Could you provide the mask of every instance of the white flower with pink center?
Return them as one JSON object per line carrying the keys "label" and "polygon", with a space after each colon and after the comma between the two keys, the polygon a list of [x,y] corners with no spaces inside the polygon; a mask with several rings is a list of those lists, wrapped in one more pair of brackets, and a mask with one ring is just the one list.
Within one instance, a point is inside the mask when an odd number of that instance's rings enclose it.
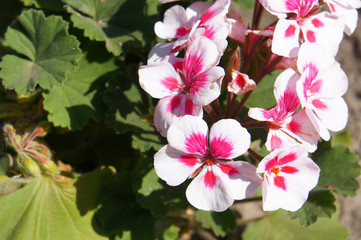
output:
{"label": "white flower with pink center", "polygon": [[301,104],[310,120],[321,137],[326,141],[330,139],[330,134],[328,130],[337,131],[344,129],[347,123],[348,115],[348,108],[346,103],[342,97],[345,93],[348,87],[348,81],[347,76],[332,56],[328,55],[315,45],[308,44],[304,44],[300,49],[297,65],[301,76],[297,83],[297,93]]}
{"label": "white flower with pink center", "polygon": [[[220,95],[221,85],[222,80],[225,74],[223,68],[217,66],[220,56],[214,43],[205,37],[201,37],[192,42],[185,54],[184,61],[173,62],[174,66],[168,62],[164,61],[153,63],[139,68],[139,80],[141,87],[153,97],[161,99],[156,107],[155,114],[155,125],[158,131],[164,136],[166,136],[168,128],[176,119],[187,114],[191,115],[202,116],[203,112],[202,106],[208,105]],[[180,63],[183,65],[177,67]]]}
{"label": "white flower with pink center", "polygon": [[193,34],[206,37],[214,42],[217,46],[219,51],[222,53],[227,45],[226,37],[227,38],[230,28],[229,24],[225,17],[228,11],[231,0],[217,0],[214,4],[203,2],[196,2],[192,4],[186,9],[181,6],[177,5],[170,8],[165,12],[163,22],[160,21],[155,24],[155,32],[158,37],[165,39],[173,40],[172,45],[160,44],[162,49],[168,49],[167,51],[177,52],[190,44],[186,42],[193,40],[191,37]]}
{"label": "white flower with pink center", "polygon": [[250,145],[250,136],[246,129],[241,126],[236,120],[230,119],[221,120],[215,123],[209,131],[206,122],[198,117],[186,115],[172,125],[169,129],[167,137],[169,144],[165,146],[157,152],[154,158],[154,166],[158,176],[172,186],[177,186],[184,182],[188,177],[195,177],[186,190],[186,195],[189,202],[198,209],[217,211],[223,211],[232,205],[235,199],[239,200],[247,197],[253,195],[262,181],[253,165],[243,161],[233,161],[232,159],[237,157],[246,152]]}
{"label": "white flower with pink center", "polygon": [[[298,53],[300,43],[305,42],[316,43],[326,51],[331,52],[334,57],[338,50],[339,43],[341,42],[343,35],[344,23],[336,17],[326,12],[324,12],[314,15],[318,8],[313,8],[318,4],[318,0],[282,0],[278,1],[270,0],[262,0],[260,1],[267,10],[280,18],[276,25],[273,38],[272,49],[273,52],[279,55],[289,57],[295,57]],[[286,19],[287,14],[294,14],[288,19]]]}
{"label": "white flower with pink center", "polygon": [[262,185],[263,205],[263,209],[266,211],[273,211],[280,208],[291,211],[297,211],[304,203],[307,200],[310,189],[311,190],[317,185],[319,176],[320,169],[307,155],[308,153],[304,146],[299,144],[291,148],[275,149],[260,162],[256,172],[262,173],[264,180]]}
{"label": "white flower with pink center", "polygon": [[293,145],[297,142],[295,139],[308,145],[308,151],[314,151],[317,147],[317,143],[319,139],[319,136],[313,125],[307,116],[304,109],[296,112],[300,106],[300,102],[296,90],[296,83],[300,77],[293,69],[287,69],[277,77],[274,87],[274,94],[278,104],[273,108],[268,110],[260,108],[250,108],[248,115],[252,118],[261,121],[266,121],[269,131],[266,144],[267,150],[272,151],[278,148],[283,148],[287,146]]}
{"label": "white flower with pink center", "polygon": [[344,21],[345,25],[345,29],[344,30],[346,34],[350,35],[355,31],[357,24],[358,17],[358,13],[356,9],[361,7],[361,1],[359,0],[324,0],[324,1],[328,6],[329,9],[331,13],[335,14],[340,17]]}

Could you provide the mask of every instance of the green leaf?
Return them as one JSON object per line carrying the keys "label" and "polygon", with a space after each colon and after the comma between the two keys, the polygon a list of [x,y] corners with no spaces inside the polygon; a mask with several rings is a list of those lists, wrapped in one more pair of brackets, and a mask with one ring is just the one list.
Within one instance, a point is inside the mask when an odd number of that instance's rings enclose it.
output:
{"label": "green leaf", "polygon": [[76,72],[69,74],[68,79],[61,84],[44,93],[44,108],[49,112],[48,119],[56,126],[66,127],[73,130],[78,130],[83,128],[91,118],[92,120],[99,121],[104,117],[104,107],[101,93],[105,90],[105,84],[109,79],[117,77],[117,65],[115,59],[109,56],[101,57],[94,61],[85,56],[80,62],[78,70]]}
{"label": "green leaf", "polygon": [[[138,205],[135,199],[131,188],[132,184],[131,181],[132,177],[129,172],[124,172],[116,175],[105,183],[102,188],[100,200],[101,207],[97,211],[95,215],[95,220],[99,225],[102,230],[108,234],[120,237],[128,236],[130,230],[132,240],[154,240],[154,221],[149,211],[142,208]],[[119,238],[123,240],[128,238]]]}
{"label": "green leaf", "polygon": [[4,155],[0,157],[0,176],[2,175],[6,175],[6,173],[10,165],[9,158],[5,155]]}
{"label": "green leaf", "polygon": [[298,218],[301,225],[308,226],[313,223],[317,221],[318,217],[326,217],[330,218],[336,210],[335,202],[335,198],[332,193],[328,190],[311,191],[307,200],[300,210],[293,212],[288,212],[290,217],[294,219]]}
{"label": "green leaf", "polygon": [[154,215],[163,216],[168,212],[170,208],[179,208],[184,209],[189,205],[185,197],[185,189],[188,184],[183,184],[180,186],[173,187],[169,186],[163,181],[158,177],[153,166],[153,157],[144,157],[139,159],[134,169],[134,173],[133,188],[135,192],[137,192],[136,198],[137,200],[143,208],[150,209]]}
{"label": "green leaf", "polygon": [[280,70],[276,70],[269,75],[265,76],[262,80],[257,86],[250,96],[245,105],[249,108],[251,107],[255,107],[267,109],[275,106],[277,103],[274,96],[273,91],[275,81],[278,76],[282,71]]}
{"label": "green leaf", "polygon": [[255,0],[233,0],[237,3],[242,7],[247,10],[249,10],[253,9],[255,4]]}
{"label": "green leaf", "polygon": [[235,216],[232,211],[231,212],[228,208],[226,211],[222,212],[215,212],[198,210],[196,213],[196,219],[202,223],[203,227],[212,229],[215,235],[218,236],[225,236],[228,231],[232,231],[235,228],[236,224],[236,220]]}
{"label": "green leaf", "polygon": [[346,131],[339,133],[336,134],[332,136],[331,141],[331,145],[334,146],[341,145],[346,147],[350,147],[352,143],[352,137],[349,132],[349,131],[346,130]]}
{"label": "green leaf", "polygon": [[77,194],[76,202],[78,207],[81,215],[87,214],[86,213],[91,210],[96,209],[99,203],[99,198],[102,186],[106,180],[110,178],[115,172],[115,170],[111,168],[107,168],[103,167],[105,168],[99,169],[94,171],[83,175],[78,178],[74,185],[77,190]]}
{"label": "green leaf", "polygon": [[172,225],[164,231],[163,235],[163,239],[166,240],[172,240],[177,239],[179,234],[180,228],[174,225]]}
{"label": "green leaf", "polygon": [[22,13],[18,18],[8,29],[5,36],[7,45],[16,51],[20,55],[6,55],[0,65],[2,69],[0,73],[0,77],[3,78],[3,84],[7,89],[14,89],[19,94],[28,94],[35,89],[38,84],[45,89],[49,89],[62,83],[66,78],[66,74],[74,71],[81,56],[81,51],[78,47],[79,43],[74,36],[70,36],[67,31],[68,25],[61,17],[55,16],[45,17],[42,11],[29,10]]}
{"label": "green leaf", "polygon": [[107,125],[114,128],[117,133],[132,132],[132,144],[133,148],[138,149],[143,152],[150,150],[152,148],[158,150],[166,144],[164,138],[156,131],[154,126],[149,123],[153,117],[150,111],[152,103],[149,96],[137,85],[133,83],[138,81],[137,75],[138,65],[126,65],[126,74],[123,82],[117,81],[110,82],[108,86],[108,92],[104,94],[104,102],[109,108],[106,117],[106,121]]}
{"label": "green leaf", "polygon": [[331,142],[326,142],[319,145],[318,149],[311,157],[318,165],[321,170],[318,184],[318,188],[329,189],[333,190],[340,194],[344,197],[349,196],[355,196],[357,190],[359,186],[357,179],[360,175],[361,169],[358,158],[356,154],[349,151],[348,147],[341,146],[331,147]]}
{"label": "green leaf", "polygon": [[62,0],[21,0],[24,4],[26,6],[31,6],[33,5],[38,8],[43,8],[52,10],[56,11],[60,11],[63,10],[63,5],[61,1]]}
{"label": "green leaf", "polygon": [[0,204],[7,207],[0,208],[0,222],[1,226],[0,239],[12,239],[16,240],[27,239],[47,239],[51,240],[74,239],[106,239],[97,234],[92,227],[92,220],[93,214],[90,212],[82,217],[76,205],[76,190],[73,185],[74,181],[60,182],[49,177],[36,177],[33,182],[14,192],[1,197]]}
{"label": "green leaf", "polygon": [[279,211],[271,212],[258,222],[247,227],[242,236],[244,240],[282,240],[286,239],[299,240],[318,240],[322,239],[333,240],[346,240],[349,235],[347,230],[337,220],[339,214],[335,214],[331,219],[325,218],[321,218],[314,224],[306,228],[300,225],[297,220],[290,220],[286,211],[280,210]]}
{"label": "green leaf", "polygon": [[62,0],[69,5],[68,12],[72,14],[71,19],[73,22],[75,27],[84,30],[84,35],[92,40],[100,41],[104,41],[106,46],[107,50],[117,56],[121,54],[124,48],[129,48],[130,45],[141,47],[154,38],[153,27],[156,20],[157,7],[160,1],[156,0],[110,0],[106,1],[98,0],[93,1],[85,0]]}
{"label": "green leaf", "polygon": [[30,178],[29,179],[19,178],[10,178],[5,180],[0,180],[0,198],[4,195],[11,193],[15,191],[25,184],[28,184],[32,182],[34,180]]}

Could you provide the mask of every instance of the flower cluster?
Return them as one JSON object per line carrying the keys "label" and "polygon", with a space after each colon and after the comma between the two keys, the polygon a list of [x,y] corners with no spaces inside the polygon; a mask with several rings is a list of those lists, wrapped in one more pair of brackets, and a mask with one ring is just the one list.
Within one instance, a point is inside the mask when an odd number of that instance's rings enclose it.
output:
{"label": "flower cluster", "polygon": [[[154,114],[155,128],[168,140],[168,144],[158,151],[154,158],[154,166],[158,176],[172,186],[180,185],[188,178],[194,178],[186,190],[187,199],[193,206],[204,210],[223,211],[232,205],[234,201],[253,195],[262,183],[263,209],[269,211],[281,208],[294,212],[304,204],[310,191],[317,185],[320,169],[308,156],[308,152],[314,152],[320,139],[327,141],[331,138],[329,131],[339,131],[345,128],[348,116],[348,108],[342,97],[348,86],[347,76],[334,58],[344,33],[351,35],[357,26],[357,8],[361,8],[361,0],[260,0],[256,2],[252,24],[246,28],[239,13],[228,11],[232,0],[217,0],[213,3],[195,2],[185,8],[176,4],[164,13],[164,19],[155,24],[156,36],[170,41],[155,45],[149,54],[147,65],[139,68],[139,80],[141,87],[153,97],[159,99]],[[275,80],[274,91],[277,105],[270,109],[253,107],[248,110],[249,118],[241,120],[239,114],[248,98],[261,80],[275,69],[285,69]],[[250,148],[251,137],[247,129],[261,126],[269,131],[265,145],[270,154],[263,158]],[[227,37],[242,48],[235,49],[226,68],[217,66],[227,47]],[[263,29],[259,27],[263,8],[278,17],[277,21]],[[249,155],[259,162],[257,167],[239,157],[248,151]],[[219,95],[226,94],[225,100],[219,101]],[[243,95],[242,101],[237,102],[237,95]],[[162,4],[175,0],[161,0]],[[207,123],[214,123],[209,131]]]}

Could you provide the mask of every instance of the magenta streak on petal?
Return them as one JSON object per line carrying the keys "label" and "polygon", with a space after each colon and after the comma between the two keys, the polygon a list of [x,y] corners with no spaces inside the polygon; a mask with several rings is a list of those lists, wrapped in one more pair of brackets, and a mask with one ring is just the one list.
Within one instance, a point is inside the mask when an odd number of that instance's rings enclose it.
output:
{"label": "magenta streak on petal", "polygon": [[176,36],[180,37],[185,35],[189,33],[191,29],[188,29],[188,26],[186,25],[183,26],[178,28],[176,32]]}
{"label": "magenta streak on petal", "polygon": [[190,93],[194,95],[203,89],[205,85],[209,82],[207,72],[203,72],[201,73],[193,76],[190,86]]}
{"label": "magenta streak on petal", "polygon": [[272,135],[271,137],[271,141],[270,146],[271,144],[271,149],[276,149],[281,147],[282,145],[282,140],[278,137],[276,135]]}
{"label": "magenta streak on petal", "polygon": [[[303,70],[304,70],[308,69],[308,73],[303,84],[303,94],[307,101],[308,96],[309,97],[307,93],[311,87],[312,90],[312,86],[318,74],[318,70],[316,66],[312,63],[308,63],[310,64],[307,64]],[[311,93],[313,93],[312,91],[311,89]],[[315,89],[314,87],[313,89]]]}
{"label": "magenta streak on petal", "polygon": [[285,192],[286,190],[285,180],[284,177],[280,176],[275,176],[274,179],[274,184],[278,187],[284,190]]}
{"label": "magenta streak on petal", "polygon": [[199,162],[201,161],[196,157],[192,155],[181,155],[179,159],[178,157],[178,161],[179,161],[184,164],[184,165],[189,166],[191,167],[195,165]]}
{"label": "magenta streak on petal", "polygon": [[205,26],[205,31],[203,35],[204,36],[209,39],[212,40],[214,40],[214,36],[216,32],[214,28],[211,26]]}
{"label": "magenta streak on petal", "polygon": [[290,131],[294,133],[298,133],[301,129],[301,125],[298,123],[294,121],[292,121],[288,123],[287,127]]}
{"label": "magenta streak on petal", "polygon": [[296,27],[294,25],[290,25],[286,30],[285,32],[285,36],[286,38],[289,37],[293,36],[295,33]]}
{"label": "magenta streak on petal", "polygon": [[191,54],[187,54],[184,60],[184,67],[187,84],[189,85],[191,84],[194,77],[199,74],[203,71],[203,60],[200,55]]}
{"label": "magenta streak on petal", "polygon": [[297,168],[289,166],[284,166],[286,167],[281,167],[280,170],[281,172],[289,174],[297,173],[299,170]]}
{"label": "magenta streak on petal", "polygon": [[169,77],[165,77],[167,78],[164,78],[161,82],[165,87],[171,91],[175,91],[176,90],[180,88],[178,87],[180,87],[178,82],[175,78]]}
{"label": "magenta streak on petal", "polygon": [[236,175],[234,174],[239,174],[239,172],[235,167],[228,165],[224,164],[220,164],[220,165],[217,166],[221,169],[221,171],[224,173],[229,176]]}
{"label": "magenta streak on petal", "polygon": [[193,115],[194,105],[193,101],[192,100],[187,98],[185,104],[185,114],[188,115]]}
{"label": "magenta streak on petal", "polygon": [[204,156],[206,156],[207,152],[207,136],[201,133],[193,133],[186,137],[185,142],[186,150],[190,153],[199,153]]}
{"label": "magenta streak on petal", "polygon": [[313,18],[315,19],[312,19],[311,23],[317,28],[323,27],[324,25],[319,19]]}
{"label": "magenta streak on petal", "polygon": [[328,108],[327,105],[320,100],[319,99],[315,99],[313,100],[312,101],[312,105],[313,105],[318,109],[322,110],[326,110]]}
{"label": "magenta streak on petal", "polygon": [[309,91],[312,93],[318,93],[321,89],[322,84],[322,80],[318,80],[316,81],[309,87]]}
{"label": "magenta streak on petal", "polygon": [[278,156],[275,157],[267,162],[265,166],[265,171],[267,171],[276,165],[278,161]]}
{"label": "magenta streak on petal", "polygon": [[316,40],[315,33],[313,31],[309,30],[306,32],[306,37],[308,41],[312,43],[316,42]]}
{"label": "magenta streak on petal", "polygon": [[336,12],[336,10],[333,4],[331,3],[327,3],[329,7],[331,12]]}
{"label": "magenta streak on petal", "polygon": [[278,165],[283,165],[295,160],[296,160],[297,156],[297,154],[295,153],[290,153],[280,159],[278,161]]}
{"label": "magenta streak on petal", "polygon": [[209,189],[210,187],[212,190],[215,185],[217,179],[212,170],[207,169],[205,175],[204,174],[204,179],[205,187],[209,187]]}
{"label": "magenta streak on petal", "polygon": [[317,0],[287,0],[286,2],[285,0],[286,8],[286,9],[292,12],[296,12],[298,15],[299,16],[303,18],[304,17],[309,13],[313,6],[315,2],[315,1],[319,1]]}
{"label": "magenta streak on petal", "polygon": [[173,112],[171,113],[175,112],[176,109],[179,108],[179,107],[181,103],[181,96],[177,95],[175,96],[173,96],[170,100],[167,106],[167,112]]}
{"label": "magenta streak on petal", "polygon": [[212,8],[213,6],[205,12],[201,17],[200,20],[201,20],[199,25],[202,25],[206,23],[210,19],[215,16],[216,12],[217,12],[216,9]]}
{"label": "magenta streak on petal", "polygon": [[227,159],[232,155],[232,152],[234,148],[234,146],[232,142],[227,140],[225,137],[220,136],[218,137],[213,137],[210,143],[211,154],[214,159],[220,159],[218,158]]}
{"label": "magenta streak on petal", "polygon": [[244,88],[246,84],[246,80],[242,74],[237,74],[235,81],[237,85],[240,89],[244,89]]}
{"label": "magenta streak on petal", "polygon": [[283,97],[283,101],[282,102],[284,103],[285,111],[289,112],[290,113],[294,113],[292,112],[296,111],[300,104],[299,97],[298,99],[297,93],[291,91],[287,91],[287,89],[284,93]]}

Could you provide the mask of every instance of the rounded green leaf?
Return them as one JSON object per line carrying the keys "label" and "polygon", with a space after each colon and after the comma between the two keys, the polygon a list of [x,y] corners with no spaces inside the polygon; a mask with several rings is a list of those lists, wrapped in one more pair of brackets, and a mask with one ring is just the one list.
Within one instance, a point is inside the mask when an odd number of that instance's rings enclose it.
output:
{"label": "rounded green leaf", "polygon": [[45,17],[42,11],[29,10],[22,13],[8,29],[5,36],[7,46],[15,50],[18,54],[17,56],[13,55],[6,55],[0,65],[2,69],[0,73],[0,77],[3,78],[3,83],[6,88],[13,89],[20,94],[28,94],[35,89],[38,83],[43,89],[50,89],[55,86],[58,85],[66,79],[66,74],[75,70],[81,57],[81,51],[78,47],[79,43],[74,36],[70,36],[67,31],[68,25],[61,17],[55,16]]}
{"label": "rounded green leaf", "polygon": [[0,210],[0,222],[1,228],[0,235],[0,239],[22,240],[35,239],[49,240],[78,239],[106,239],[97,234],[92,227],[93,212],[89,212],[83,216],[80,213],[76,203],[76,190],[73,184],[73,180],[64,182],[58,181],[50,177],[38,177],[33,179],[33,182],[14,192],[0,197],[0,205],[3,206]]}

